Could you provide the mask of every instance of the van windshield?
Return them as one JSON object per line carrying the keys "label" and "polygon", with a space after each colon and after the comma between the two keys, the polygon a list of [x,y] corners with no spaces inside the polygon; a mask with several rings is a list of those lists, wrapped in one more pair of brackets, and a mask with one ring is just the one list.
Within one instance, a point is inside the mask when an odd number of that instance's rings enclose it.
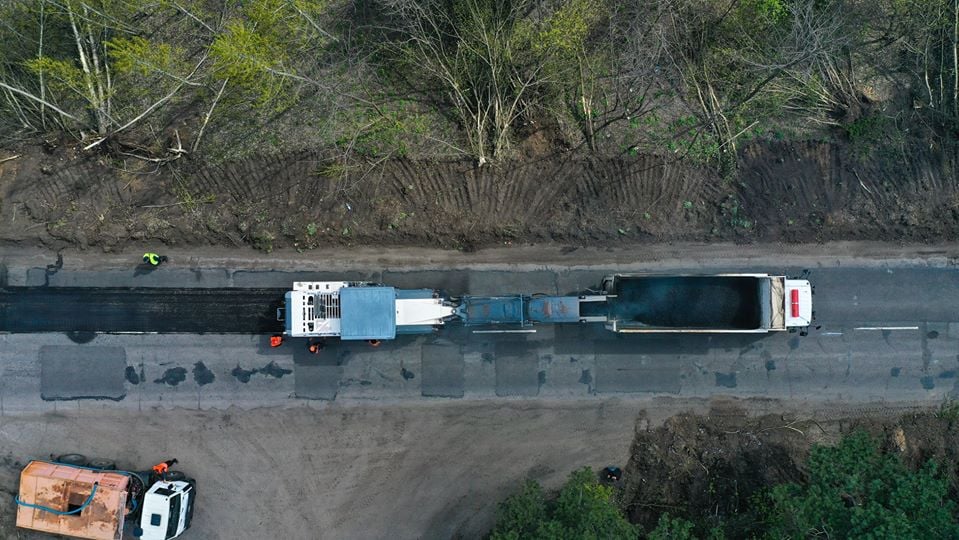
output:
{"label": "van windshield", "polygon": [[170,498],[169,504],[170,504],[168,523],[166,534],[167,539],[173,538],[177,533],[181,508],[182,495],[178,494]]}

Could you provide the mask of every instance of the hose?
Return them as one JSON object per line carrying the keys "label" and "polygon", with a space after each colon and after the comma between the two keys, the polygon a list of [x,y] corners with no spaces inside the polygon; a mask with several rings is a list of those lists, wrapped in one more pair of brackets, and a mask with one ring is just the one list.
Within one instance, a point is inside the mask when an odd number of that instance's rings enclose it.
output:
{"label": "hose", "polygon": [[[129,471],[117,470],[107,470],[94,467],[77,465],[52,460],[47,462],[62,466],[86,470],[101,471],[121,474],[130,477],[132,481],[139,481],[145,494],[146,487],[138,474]],[[37,505],[33,505],[19,500],[18,496],[14,496],[14,502],[19,505],[35,508],[60,515],[71,515],[79,512],[91,502],[97,488],[98,482],[95,482],[93,491],[87,501],[77,510],[65,513]],[[127,517],[134,515],[139,507],[136,496],[134,496],[129,499],[132,507],[124,516]]]}
{"label": "hose", "polygon": [[93,488],[88,498],[76,509],[69,511],[62,511],[41,505],[28,503],[21,501],[18,496],[14,496],[14,502],[18,505],[41,510],[62,516],[78,514],[88,506],[92,501],[98,489],[98,482],[93,482]]}

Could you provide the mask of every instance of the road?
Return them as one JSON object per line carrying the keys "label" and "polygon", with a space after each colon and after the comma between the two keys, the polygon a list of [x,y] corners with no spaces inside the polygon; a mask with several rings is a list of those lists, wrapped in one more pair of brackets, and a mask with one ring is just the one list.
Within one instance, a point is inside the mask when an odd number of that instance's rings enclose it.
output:
{"label": "road", "polygon": [[[66,324],[76,332],[0,333],[0,500],[0,537],[35,538],[11,527],[19,465],[32,457],[70,451],[117,458],[133,467],[175,456],[199,480],[202,500],[190,538],[476,538],[489,532],[497,503],[531,477],[554,489],[577,467],[627,463],[635,429],[645,429],[680,411],[727,414],[711,407],[733,395],[744,413],[853,419],[871,414],[891,415],[955,395],[959,329],[956,248],[922,247],[909,253],[844,246],[807,246],[785,255],[768,246],[659,246],[636,252],[565,250],[533,254],[521,249],[459,255],[414,251],[252,255],[170,253],[173,264],[148,274],[123,268],[129,256],[86,252],[66,252],[63,268],[47,270],[51,254],[0,251],[0,287],[29,287],[62,318],[29,316],[23,297],[0,296],[2,325]],[[400,287],[438,287],[454,293],[542,292],[565,293],[595,286],[606,272],[710,272],[736,270],[797,274],[807,269],[816,289],[817,327],[809,335],[733,336],[620,336],[585,326],[541,327],[533,334],[487,335],[456,328],[430,337],[404,337],[375,349],[356,343],[331,345],[315,358],[302,347],[269,348],[265,334],[97,334],[81,331],[95,319],[94,304],[73,297],[69,287],[158,288],[153,298],[191,321],[197,310],[215,310],[222,318],[209,324],[223,333],[269,317],[268,309],[248,289],[220,307],[204,305],[202,288],[285,289],[295,279],[379,280]]]}
{"label": "road", "polygon": [[[108,406],[121,408],[168,407],[214,408],[292,404],[300,400],[351,402],[545,398],[594,400],[650,396],[707,397],[718,395],[857,402],[935,402],[956,394],[959,348],[959,274],[950,259],[856,260],[833,257],[809,265],[809,260],[753,261],[746,267],[723,258],[714,263],[652,264],[655,272],[763,271],[791,275],[806,273],[815,286],[816,327],[805,336],[784,333],[765,336],[619,336],[593,326],[542,326],[527,334],[489,335],[454,327],[431,336],[403,337],[374,349],[363,343],[333,343],[316,358],[297,345],[269,349],[266,335],[189,334],[137,335],[70,333],[0,334],[0,413]],[[606,273],[643,270],[643,265],[513,267],[506,265],[446,270],[427,268],[295,272],[173,266],[145,274],[119,269],[90,271],[81,267],[50,272],[41,266],[8,264],[5,273],[7,287],[27,286],[56,304],[56,293],[77,293],[61,286],[168,287],[167,307],[178,294],[201,299],[181,287],[231,287],[244,289],[211,325],[208,332],[229,332],[244,316],[252,320],[269,319],[269,296],[299,279],[347,279],[379,281],[400,287],[438,287],[457,295],[520,292],[567,293],[595,287]],[[52,307],[63,316],[74,310],[79,331],[94,311],[75,299]],[[28,324],[30,317],[19,318],[13,293],[0,298],[6,324]],[[176,321],[175,309],[162,320]],[[160,331],[177,326],[167,321]]]}

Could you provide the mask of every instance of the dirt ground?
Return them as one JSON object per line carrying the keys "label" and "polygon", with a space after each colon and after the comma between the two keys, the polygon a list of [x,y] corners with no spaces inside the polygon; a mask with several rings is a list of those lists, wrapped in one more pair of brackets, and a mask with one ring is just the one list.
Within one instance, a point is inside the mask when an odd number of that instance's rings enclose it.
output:
{"label": "dirt ground", "polygon": [[840,405],[827,405],[821,410],[796,410],[779,401],[718,399],[690,400],[607,401],[602,403],[486,402],[408,406],[378,406],[207,411],[147,411],[140,413],[66,413],[0,418],[0,538],[42,538],[12,528],[18,471],[28,459],[66,451],[118,458],[122,467],[147,464],[177,456],[181,469],[198,479],[200,501],[191,538],[370,538],[482,538],[491,527],[497,502],[518,488],[526,477],[536,479],[550,489],[558,487],[573,469],[626,463],[625,503],[633,520],[646,525],[664,510],[689,515],[736,509],[754,488],[772,480],[794,479],[811,443],[832,441],[859,425],[899,443],[910,462],[939,456],[957,462],[959,429],[928,414],[899,417],[905,409],[869,408],[855,411]]}
{"label": "dirt ground", "polygon": [[710,170],[663,155],[592,159],[560,153],[524,162],[477,168],[471,163],[391,161],[372,167],[341,168],[332,164],[320,153],[263,156],[213,165],[184,161],[164,166],[103,156],[80,156],[69,146],[14,149],[21,157],[0,164],[0,241],[16,244],[93,247],[114,251],[130,243],[161,242],[169,246],[250,245],[265,251],[283,248],[306,250],[327,246],[425,246],[469,250],[497,245],[548,243],[573,246],[641,244],[678,241],[759,241],[816,242],[834,240],[940,241],[959,238],[959,200],[953,155],[927,149],[902,149],[902,155],[879,154],[867,160],[846,146],[819,142],[791,143],[762,142],[742,149],[738,179],[723,180]]}
{"label": "dirt ground", "polygon": [[[28,417],[0,417],[0,538],[18,538],[12,525],[19,467],[31,458],[69,451],[117,458],[121,466],[149,465],[174,456],[180,468],[198,480],[199,505],[190,539],[280,538],[285,539],[478,538],[491,527],[495,504],[530,476],[554,488],[573,470],[583,465],[598,467],[626,460],[638,406],[614,401],[585,404],[534,402],[345,407],[201,411],[153,411],[127,415],[112,412],[96,415],[56,414]],[[20,538],[42,538],[21,533]]]}

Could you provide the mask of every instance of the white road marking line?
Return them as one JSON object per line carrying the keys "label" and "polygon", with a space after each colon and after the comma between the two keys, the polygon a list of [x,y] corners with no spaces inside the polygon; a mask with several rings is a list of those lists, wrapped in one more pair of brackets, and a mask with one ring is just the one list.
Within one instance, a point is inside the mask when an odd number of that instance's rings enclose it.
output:
{"label": "white road marking line", "polygon": [[473,330],[472,333],[477,334],[493,334],[516,333],[535,333],[538,331],[534,329],[530,329],[528,330]]}
{"label": "white road marking line", "polygon": [[843,332],[824,332],[820,335],[825,336],[839,336],[843,335]]}
{"label": "white road marking line", "polygon": [[920,326],[903,326],[899,327],[858,327],[854,330],[918,330]]}

